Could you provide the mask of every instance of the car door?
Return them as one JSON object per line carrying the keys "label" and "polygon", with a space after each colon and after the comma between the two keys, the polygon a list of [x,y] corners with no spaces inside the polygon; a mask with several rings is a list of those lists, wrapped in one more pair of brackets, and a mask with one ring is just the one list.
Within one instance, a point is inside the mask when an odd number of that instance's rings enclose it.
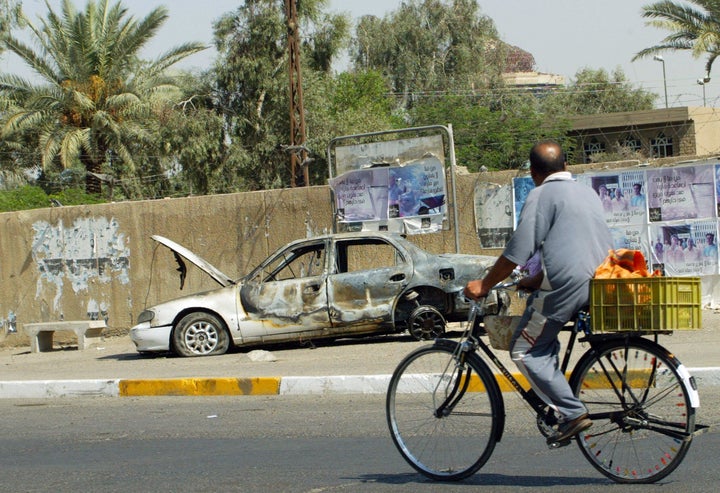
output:
{"label": "car door", "polygon": [[331,272],[328,278],[328,298],[330,318],[334,327],[346,326],[349,331],[365,331],[374,326],[378,327],[392,323],[395,301],[411,280],[413,275],[413,267],[409,256],[384,237],[366,237],[350,239],[336,239],[334,243]]}
{"label": "car door", "polygon": [[[243,334],[244,337],[268,336],[272,338],[283,334],[323,329],[331,326],[328,312],[327,295],[327,248],[325,239],[293,244],[269,258],[255,270],[252,276],[246,279],[240,291],[242,305],[249,318],[262,322],[261,327],[264,334]],[[253,326],[256,331],[258,324],[247,324]]]}

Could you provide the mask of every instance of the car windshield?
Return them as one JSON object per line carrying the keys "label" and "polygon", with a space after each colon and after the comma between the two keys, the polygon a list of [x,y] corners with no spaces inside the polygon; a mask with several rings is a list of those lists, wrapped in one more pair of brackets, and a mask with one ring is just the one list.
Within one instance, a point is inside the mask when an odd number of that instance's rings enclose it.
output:
{"label": "car windshield", "polygon": [[254,282],[259,282],[280,281],[284,280],[316,276],[322,274],[325,268],[326,249],[324,241],[323,243],[305,244],[286,249],[279,253],[263,264],[249,276]]}

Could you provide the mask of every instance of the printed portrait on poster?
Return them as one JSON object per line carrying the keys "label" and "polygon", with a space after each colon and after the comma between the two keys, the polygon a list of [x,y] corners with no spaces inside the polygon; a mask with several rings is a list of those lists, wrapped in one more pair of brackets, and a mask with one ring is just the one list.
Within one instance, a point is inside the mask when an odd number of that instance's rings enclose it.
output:
{"label": "printed portrait on poster", "polygon": [[617,226],[646,223],[647,217],[645,186],[645,175],[643,171],[627,171],[614,173],[592,174],[583,179],[598,195],[602,203],[606,221],[609,226]]}
{"label": "printed portrait on poster", "polygon": [[442,163],[435,156],[429,156],[402,167],[394,167],[388,168],[388,218],[403,218],[407,217],[443,213],[446,202],[444,169]]}
{"label": "printed portrait on poster", "polygon": [[649,221],[653,222],[708,218],[716,218],[716,201],[714,197],[714,166],[683,166],[681,167],[647,169]]}
{"label": "printed portrait on poster", "polygon": [[713,220],[699,220],[695,221],[664,223],[660,224],[655,223],[650,226],[652,268],[662,270],[665,276],[689,276],[705,274],[716,274],[718,270],[718,256],[716,240],[717,234],[717,222]]}

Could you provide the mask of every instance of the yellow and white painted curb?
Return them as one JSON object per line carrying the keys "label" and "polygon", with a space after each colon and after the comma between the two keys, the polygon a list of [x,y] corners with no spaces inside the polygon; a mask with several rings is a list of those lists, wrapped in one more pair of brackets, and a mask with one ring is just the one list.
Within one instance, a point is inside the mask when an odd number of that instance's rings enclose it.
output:
{"label": "yellow and white painted curb", "polygon": [[[239,396],[262,395],[318,395],[341,394],[382,394],[386,392],[390,375],[352,375],[338,376],[253,377],[243,378],[219,377],[156,379],[109,379],[0,381],[0,398],[19,398],[102,397],[173,396]],[[720,385],[720,367],[688,368],[689,373],[695,377],[698,387]],[[504,377],[495,375],[503,393],[513,389]],[[513,376],[525,387],[529,386],[524,377],[514,372]]]}

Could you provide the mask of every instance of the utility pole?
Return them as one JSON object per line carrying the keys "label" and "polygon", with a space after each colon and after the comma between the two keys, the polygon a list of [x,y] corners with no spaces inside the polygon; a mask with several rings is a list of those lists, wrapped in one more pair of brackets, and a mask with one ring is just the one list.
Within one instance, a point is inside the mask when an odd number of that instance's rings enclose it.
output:
{"label": "utility pole", "polygon": [[305,147],[305,141],[306,137],[300,59],[300,39],[297,12],[297,0],[285,0],[285,5],[288,34],[290,109],[290,149],[299,148],[300,152],[290,152],[291,168],[291,187],[309,186],[309,176],[307,154]]}

